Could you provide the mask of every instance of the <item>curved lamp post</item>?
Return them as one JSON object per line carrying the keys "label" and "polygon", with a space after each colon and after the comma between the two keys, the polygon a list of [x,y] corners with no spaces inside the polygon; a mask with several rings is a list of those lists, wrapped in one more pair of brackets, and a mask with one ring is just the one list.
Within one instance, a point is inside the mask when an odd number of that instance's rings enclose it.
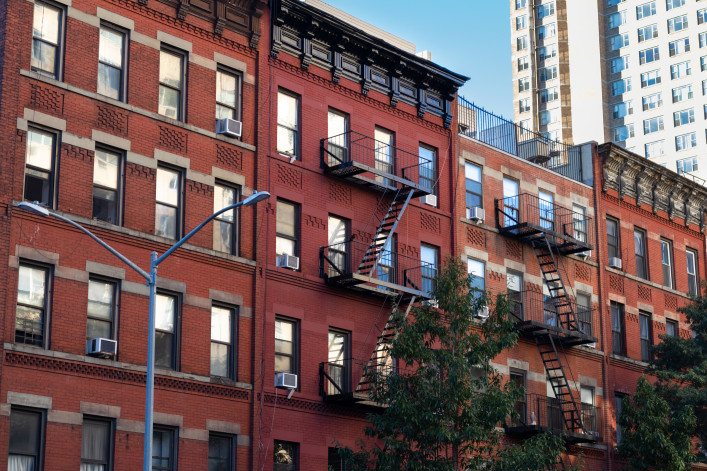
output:
{"label": "curved lamp post", "polygon": [[208,223],[221,214],[241,206],[251,206],[270,197],[268,192],[263,191],[255,193],[243,200],[228,206],[211,215],[160,256],[154,250],[151,254],[150,273],[146,272],[130,260],[87,229],[74,221],[61,215],[51,211],[38,203],[20,202],[18,207],[41,216],[51,216],[67,223],[77,228],[86,234],[142,276],[146,281],[149,288],[148,345],[144,440],[143,471],[151,471],[152,461],[153,421],[154,387],[155,302],[156,293],[157,267],[170,255],[181,246]]}

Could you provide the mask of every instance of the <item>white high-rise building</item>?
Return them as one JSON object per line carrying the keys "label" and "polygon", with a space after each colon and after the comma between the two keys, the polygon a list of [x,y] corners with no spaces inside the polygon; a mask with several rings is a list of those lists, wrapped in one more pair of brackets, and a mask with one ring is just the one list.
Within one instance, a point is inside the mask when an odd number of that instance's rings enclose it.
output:
{"label": "white high-rise building", "polygon": [[523,126],[555,139],[576,143],[590,141],[613,141],[670,169],[707,180],[707,0],[511,0],[511,18],[515,120]]}

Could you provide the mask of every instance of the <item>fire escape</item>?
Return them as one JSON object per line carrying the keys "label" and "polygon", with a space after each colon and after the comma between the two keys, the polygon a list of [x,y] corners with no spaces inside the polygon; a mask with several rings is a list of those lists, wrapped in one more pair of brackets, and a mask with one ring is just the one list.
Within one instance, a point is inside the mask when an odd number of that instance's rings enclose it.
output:
{"label": "fire escape", "polygon": [[562,435],[569,443],[599,442],[599,418],[595,405],[578,402],[570,384],[571,374],[565,350],[574,346],[592,344],[598,340],[591,334],[593,312],[591,302],[580,305],[568,284],[569,279],[562,263],[562,257],[572,254],[589,258],[592,248],[591,241],[592,233],[591,219],[529,193],[495,200],[498,228],[500,233],[531,246],[538,262],[544,283],[543,291],[519,291],[514,293],[516,304],[514,314],[517,328],[536,343],[545,368],[547,378],[554,398],[531,393],[515,407],[520,419],[506,424],[506,431],[510,436],[525,437],[547,430]]}
{"label": "fire escape", "polygon": [[[353,131],[322,139],[320,165],[326,175],[366,188],[379,195],[378,204],[372,211],[372,218],[377,226],[369,240],[357,240],[352,236],[320,248],[320,275],[331,286],[372,294],[402,303],[408,302],[407,314],[417,298],[428,299],[432,281],[436,274],[436,267],[398,252],[395,242],[395,232],[411,200],[432,193],[432,189],[421,184],[420,176],[430,171],[429,162],[417,155]],[[369,359],[332,358],[320,364],[320,393],[327,402],[358,403],[376,406],[370,399],[370,386],[367,373],[374,369],[385,374],[395,372],[394,362],[387,353],[387,346],[395,335],[391,314],[383,327],[378,327],[377,341]]]}

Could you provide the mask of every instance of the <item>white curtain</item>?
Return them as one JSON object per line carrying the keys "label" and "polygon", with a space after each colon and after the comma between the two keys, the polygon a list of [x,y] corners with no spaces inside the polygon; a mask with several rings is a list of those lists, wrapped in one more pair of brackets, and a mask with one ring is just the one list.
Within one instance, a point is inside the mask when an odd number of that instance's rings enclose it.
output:
{"label": "white curtain", "polygon": [[80,469],[80,471],[105,471],[104,465],[100,464],[88,464],[82,463]]}
{"label": "white curtain", "polygon": [[30,456],[12,455],[8,455],[8,471],[35,471],[34,457]]}

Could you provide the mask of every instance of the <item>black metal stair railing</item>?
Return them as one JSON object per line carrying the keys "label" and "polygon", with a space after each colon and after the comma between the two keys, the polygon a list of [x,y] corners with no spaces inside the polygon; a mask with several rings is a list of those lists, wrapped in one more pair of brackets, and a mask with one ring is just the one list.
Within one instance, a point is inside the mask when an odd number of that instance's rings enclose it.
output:
{"label": "black metal stair railing", "polygon": [[323,398],[331,400],[347,400],[360,401],[368,399],[376,382],[375,375],[382,375],[383,378],[389,375],[398,374],[399,370],[392,359],[377,361],[350,358],[344,360],[320,363],[319,368],[320,381],[319,386],[320,394]]}
{"label": "black metal stair railing", "polygon": [[[515,292],[509,291],[508,294],[513,303],[513,311],[511,312],[513,319],[520,328],[524,325],[538,324],[553,327],[567,328],[562,322],[551,296],[535,291],[528,290],[521,292]],[[591,336],[595,326],[597,325],[596,312],[596,308],[589,306],[578,305],[575,299],[570,298],[570,303],[577,317],[580,333]]]}

